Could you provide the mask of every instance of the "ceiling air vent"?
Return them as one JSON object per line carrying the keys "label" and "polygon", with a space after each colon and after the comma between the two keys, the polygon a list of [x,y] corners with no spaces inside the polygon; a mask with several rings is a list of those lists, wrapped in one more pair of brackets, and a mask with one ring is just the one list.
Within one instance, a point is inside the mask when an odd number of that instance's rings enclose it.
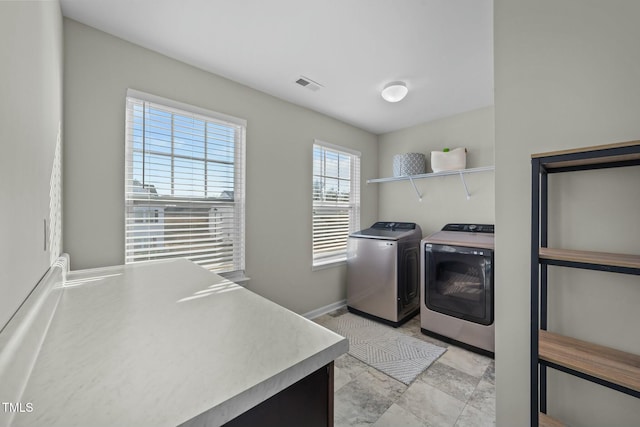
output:
{"label": "ceiling air vent", "polygon": [[323,86],[316,82],[306,77],[302,76],[300,76],[300,78],[295,82],[301,86],[306,88],[314,92],[319,90]]}

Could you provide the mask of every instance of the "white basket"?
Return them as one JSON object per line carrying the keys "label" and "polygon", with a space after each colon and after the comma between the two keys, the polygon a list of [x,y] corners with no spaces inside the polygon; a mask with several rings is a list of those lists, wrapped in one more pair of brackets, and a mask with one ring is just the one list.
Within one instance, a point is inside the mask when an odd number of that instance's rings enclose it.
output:
{"label": "white basket", "polygon": [[434,173],[435,172],[466,169],[466,148],[457,148],[447,152],[439,151],[431,151],[431,167]]}
{"label": "white basket", "polygon": [[408,153],[404,154],[393,155],[393,173],[394,177],[397,177],[411,175],[417,175],[426,173],[426,159],[424,154],[420,153]]}

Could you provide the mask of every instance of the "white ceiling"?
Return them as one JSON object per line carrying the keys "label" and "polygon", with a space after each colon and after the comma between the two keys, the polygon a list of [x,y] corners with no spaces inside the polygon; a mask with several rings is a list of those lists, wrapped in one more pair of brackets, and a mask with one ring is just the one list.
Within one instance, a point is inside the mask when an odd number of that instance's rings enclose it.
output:
{"label": "white ceiling", "polygon": [[[134,43],[288,101],[320,112],[374,133],[380,134],[493,104],[493,0],[487,0],[265,0],[61,0],[63,15]],[[387,82],[405,80],[409,89],[408,97],[397,103],[388,103],[381,98],[380,91]],[[294,83],[302,74],[324,86],[315,93]]]}

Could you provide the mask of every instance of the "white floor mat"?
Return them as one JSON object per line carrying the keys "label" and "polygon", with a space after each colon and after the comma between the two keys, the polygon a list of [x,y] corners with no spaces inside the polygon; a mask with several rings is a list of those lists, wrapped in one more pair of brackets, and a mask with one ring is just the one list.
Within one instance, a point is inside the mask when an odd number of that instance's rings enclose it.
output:
{"label": "white floor mat", "polygon": [[409,384],[422,372],[444,353],[446,349],[403,334],[393,328],[350,313],[346,313],[327,322],[326,327],[346,337],[349,341],[349,354],[405,384]]}

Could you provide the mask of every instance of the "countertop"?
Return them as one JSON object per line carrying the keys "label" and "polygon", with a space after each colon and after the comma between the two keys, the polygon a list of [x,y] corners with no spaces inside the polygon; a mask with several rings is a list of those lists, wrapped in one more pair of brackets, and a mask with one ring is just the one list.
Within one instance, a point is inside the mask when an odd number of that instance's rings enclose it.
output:
{"label": "countertop", "polygon": [[34,411],[16,414],[11,426],[154,426],[218,426],[230,420],[330,362],[348,350],[346,339],[248,290],[185,260],[159,262],[95,269],[69,273],[57,307],[20,401],[32,404]]}

